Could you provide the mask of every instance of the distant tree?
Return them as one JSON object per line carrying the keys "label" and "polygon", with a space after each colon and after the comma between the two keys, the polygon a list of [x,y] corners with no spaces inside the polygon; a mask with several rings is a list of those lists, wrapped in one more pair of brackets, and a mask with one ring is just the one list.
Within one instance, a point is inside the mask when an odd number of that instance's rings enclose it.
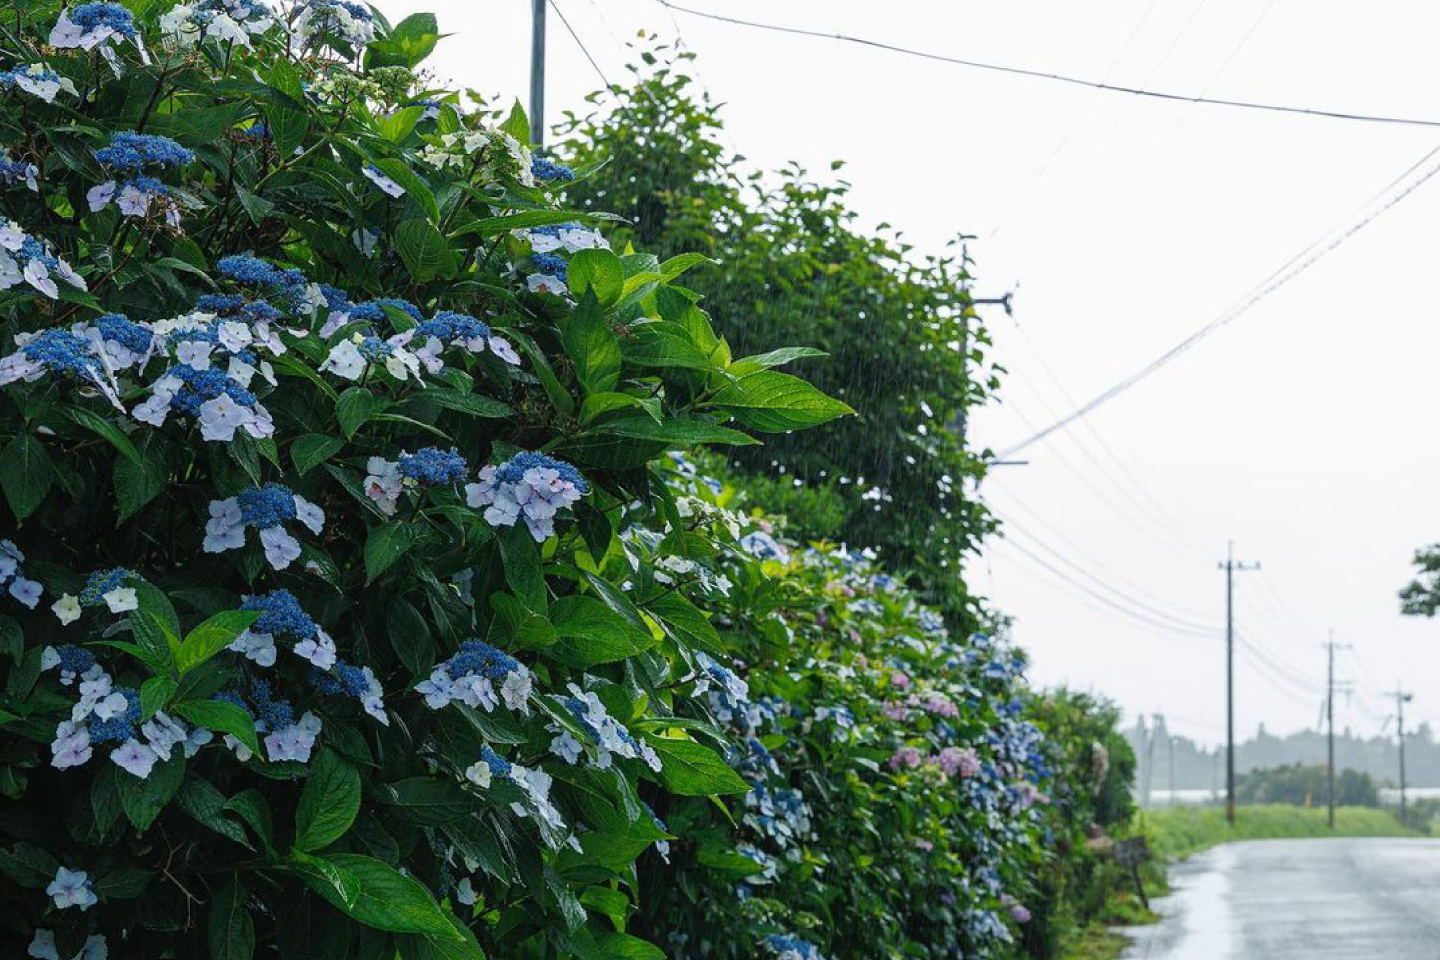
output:
{"label": "distant tree", "polygon": [[1413,616],[1433,617],[1440,608],[1440,543],[1417,550],[1413,561],[1418,570],[1418,577],[1400,591],[1401,610],[1404,615]]}
{"label": "distant tree", "polygon": [[[1253,770],[1239,777],[1236,786],[1237,800],[1243,804],[1275,804],[1308,805],[1325,803],[1327,798],[1326,769],[1319,765],[1302,765],[1298,763],[1279,767]],[[1367,773],[1344,768],[1336,777],[1336,801],[1338,805],[1379,807],[1379,793],[1374,781]]]}

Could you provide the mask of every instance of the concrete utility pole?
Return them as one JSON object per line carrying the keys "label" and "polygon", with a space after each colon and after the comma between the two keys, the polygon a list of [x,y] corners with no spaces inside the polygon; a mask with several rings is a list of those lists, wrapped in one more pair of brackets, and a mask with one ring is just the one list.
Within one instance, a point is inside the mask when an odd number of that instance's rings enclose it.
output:
{"label": "concrete utility pole", "polygon": [[1405,751],[1404,704],[1413,700],[1413,694],[1405,693],[1398,684],[1394,695],[1396,699],[1399,749],[1400,820],[1402,824],[1406,822],[1407,814]]}
{"label": "concrete utility pole", "polygon": [[1333,710],[1336,687],[1334,675],[1334,656],[1337,646],[1348,649],[1348,645],[1338,645],[1334,642],[1332,630],[1325,645],[1327,649],[1327,691],[1325,705],[1327,729],[1327,822],[1331,830],[1335,825],[1335,799],[1334,719]]}
{"label": "concrete utility pole", "polygon": [[1226,725],[1227,732],[1226,745],[1226,818],[1229,823],[1234,824],[1236,811],[1235,784],[1234,705],[1234,621],[1233,589],[1234,573],[1259,570],[1261,564],[1236,561],[1233,556],[1233,540],[1227,544],[1227,558],[1217,566],[1226,572]]}
{"label": "concrete utility pole", "polygon": [[1167,783],[1169,794],[1169,806],[1174,806],[1176,802],[1175,769],[1175,756],[1174,752],[1175,742],[1175,737],[1167,734],[1168,756],[1168,776]]}
{"label": "concrete utility pole", "polygon": [[529,123],[530,121],[531,145],[537,148],[543,145],[544,117],[544,86],[546,39],[546,8],[547,0],[532,0],[532,46]]}

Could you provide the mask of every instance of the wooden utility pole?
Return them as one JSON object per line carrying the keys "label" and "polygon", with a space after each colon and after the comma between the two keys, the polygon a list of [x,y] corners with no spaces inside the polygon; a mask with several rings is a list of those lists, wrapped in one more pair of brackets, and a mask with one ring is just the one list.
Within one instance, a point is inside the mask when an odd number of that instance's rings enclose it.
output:
{"label": "wooden utility pole", "polygon": [[532,44],[529,123],[531,134],[531,145],[538,148],[543,145],[546,35],[546,8],[547,0],[532,0]]}
{"label": "wooden utility pole", "polygon": [[1226,818],[1229,823],[1234,824],[1236,810],[1235,787],[1234,702],[1234,614],[1233,593],[1234,573],[1261,569],[1259,562],[1249,563],[1236,561],[1233,556],[1233,540],[1227,546],[1227,557],[1219,566],[1226,574],[1226,795]]}

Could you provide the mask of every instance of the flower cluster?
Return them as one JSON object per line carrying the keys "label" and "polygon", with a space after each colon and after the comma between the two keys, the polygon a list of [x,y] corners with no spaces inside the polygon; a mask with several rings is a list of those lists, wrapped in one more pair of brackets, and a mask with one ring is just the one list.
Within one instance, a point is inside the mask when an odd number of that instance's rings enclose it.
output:
{"label": "flower cluster", "polygon": [[55,280],[59,279],[81,290],[87,289],[84,279],[64,260],[53,254],[43,242],[27,234],[14,220],[0,223],[0,290],[7,290],[23,281],[51,299],[58,299],[59,293]]}
{"label": "flower cluster", "polygon": [[575,176],[574,172],[570,167],[557,163],[547,157],[532,157],[531,170],[532,175],[537,181],[554,182],[569,182],[574,180]]}
{"label": "flower cluster", "polygon": [[183,167],[194,160],[194,153],[168,137],[127,132],[112,134],[110,145],[95,151],[95,158],[112,177],[87,191],[87,202],[92,213],[104,210],[114,202],[123,216],[147,219],[153,211],[159,214],[169,228],[178,230],[180,225],[180,208],[167,187],[152,174],[168,169]]}
{"label": "flower cluster", "polygon": [[816,945],[791,934],[773,934],[765,938],[764,944],[768,951],[778,960],[826,960]]}
{"label": "flower cluster", "polygon": [[120,402],[113,372],[102,363],[100,347],[96,342],[69,331],[51,328],[36,334],[21,334],[16,336],[17,351],[0,359],[0,385],[21,381],[35,381],[48,374],[80,382],[94,388],[119,409]]}
{"label": "flower cluster", "polygon": [[337,664],[337,650],[334,641],[301,608],[295,597],[288,590],[278,589],[263,595],[245,597],[241,610],[259,612],[260,616],[251,627],[244,631],[227,648],[241,654],[261,667],[272,667],[277,660],[276,636],[292,640],[292,652],[321,670],[329,670]]}
{"label": "flower cluster", "polygon": [[[27,949],[27,956],[39,960],[61,960],[53,931],[45,928],[37,928]],[[92,934],[87,937],[81,949],[71,960],[108,960],[108,939],[102,934]]]}
{"label": "flower cluster", "polygon": [[38,182],[39,168],[34,164],[11,159],[9,151],[0,146],[0,186],[12,187],[23,182],[32,192],[38,192],[39,188]]}
{"label": "flower cluster", "polygon": [[357,51],[362,49],[374,39],[375,31],[372,12],[363,5],[345,0],[304,0],[298,7],[291,25],[292,48],[300,53],[310,46],[337,42]]}
{"label": "flower cluster", "polygon": [[269,483],[261,487],[252,488],[235,497],[210,502],[203,548],[206,553],[217,553],[244,547],[246,528],[256,527],[267,560],[275,570],[283,569],[300,556],[300,544],[282,525],[288,521],[297,520],[317,535],[322,532],[325,520],[324,512],[317,506],[279,483]]}
{"label": "flower cluster", "polygon": [[460,702],[470,707],[492,711],[502,700],[509,709],[527,714],[534,678],[526,667],[508,654],[478,640],[462,643],[458,653],[435,667],[428,679],[416,685],[415,690],[424,696],[426,704],[432,709],[440,709],[452,702]]}
{"label": "flower cluster", "polygon": [[262,34],[276,23],[275,12],[262,0],[198,0],[191,2],[178,4],[161,18],[160,27],[168,36],[181,45],[192,46],[208,39],[250,48],[252,37]]}
{"label": "flower cluster", "polygon": [[426,447],[414,453],[402,452],[397,462],[378,457],[369,457],[364,485],[365,492],[387,517],[395,514],[399,497],[406,491],[418,491],[428,487],[455,487],[463,480],[468,470],[465,460],[453,449],[446,451],[433,447]]}
{"label": "flower cluster", "polygon": [[58,74],[46,64],[42,63],[20,65],[4,71],[0,71],[0,88],[17,88],[48,103],[52,103],[61,91],[73,96],[78,96],[78,91],[71,80]]}
{"label": "flower cluster", "polygon": [[[630,759],[640,759],[657,772],[662,768],[659,756],[649,744],[636,740],[622,724],[612,717],[594,692],[586,692],[573,683],[568,686],[571,696],[558,698],[595,750],[594,766],[600,769],[608,769],[612,763],[612,755]],[[550,746],[551,752],[573,765],[585,753],[585,745],[564,727],[552,724],[551,731],[554,735]]]}
{"label": "flower cluster", "polygon": [[139,695],[134,689],[115,686],[113,679],[84,648],[66,644],[60,647],[47,647],[42,651],[41,670],[59,670],[62,684],[78,684],[79,699],[73,707],[69,718],[58,725],[51,746],[52,766],[60,770],[82,765],[92,758],[94,745],[111,742],[120,744],[109,753],[112,761],[131,774],[142,779],[148,778],[156,763],[170,758],[176,746],[189,758],[213,738],[212,732],[203,728],[191,729],[159,710],[147,719],[142,718]]}
{"label": "flower cluster", "polygon": [[485,507],[485,521],[494,526],[512,527],[522,516],[534,540],[542,542],[554,533],[554,519],[559,510],[567,508],[589,492],[589,485],[573,466],[541,454],[527,451],[518,454],[500,466],[487,465],[480,471],[479,482],[465,485],[467,504],[474,508]]}
{"label": "flower cluster", "polygon": [[19,565],[25,560],[25,556],[12,540],[0,540],[0,587],[4,587],[13,598],[32,610],[36,607],[43,592],[43,587],[39,582],[27,579]]}
{"label": "flower cluster", "polygon": [[62,11],[49,36],[50,46],[60,49],[98,50],[118,77],[122,71],[115,48],[126,40],[133,41],[144,63],[149,64],[149,57],[135,26],[133,14],[119,2],[91,2],[70,7]]}
{"label": "flower cluster", "polygon": [[[216,694],[214,699],[230,703],[243,709],[254,721],[256,732],[266,734],[263,741],[267,758],[272,762],[287,761],[308,762],[323,725],[321,720],[308,710],[297,719],[293,705],[289,701],[276,697],[267,681],[255,678],[250,684],[248,698],[233,691]],[[225,743],[242,762],[249,759],[252,754],[249,748],[232,736],[226,734]]]}
{"label": "flower cluster", "polygon": [[383,688],[370,666],[358,667],[338,660],[327,670],[316,670],[313,675],[314,685],[323,694],[350,696],[360,702],[362,710],[385,726],[389,726],[389,717],[385,711]]}
{"label": "flower cluster", "polygon": [[432,374],[438,374],[442,368],[439,355],[448,347],[458,347],[478,356],[487,349],[508,364],[519,365],[520,358],[509,341],[498,335],[485,323],[469,316],[449,311],[438,311],[431,320],[420,322],[414,331],[414,339],[422,344],[414,353]]}

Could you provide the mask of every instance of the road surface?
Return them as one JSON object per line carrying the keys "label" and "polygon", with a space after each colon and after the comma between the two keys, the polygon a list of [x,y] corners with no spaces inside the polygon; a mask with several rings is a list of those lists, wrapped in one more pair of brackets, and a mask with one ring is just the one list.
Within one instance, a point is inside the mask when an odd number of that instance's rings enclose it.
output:
{"label": "road surface", "polygon": [[1172,870],[1173,895],[1153,904],[1165,919],[1159,924],[1127,931],[1137,938],[1121,960],[1440,960],[1440,839],[1315,839],[1255,841],[1227,844],[1193,858]]}

